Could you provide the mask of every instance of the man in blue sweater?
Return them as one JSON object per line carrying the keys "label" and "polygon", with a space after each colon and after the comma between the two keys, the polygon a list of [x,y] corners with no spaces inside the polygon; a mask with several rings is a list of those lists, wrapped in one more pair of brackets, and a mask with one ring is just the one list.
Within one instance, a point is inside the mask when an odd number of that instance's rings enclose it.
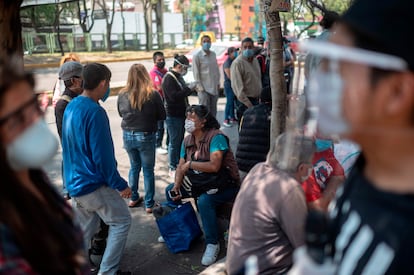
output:
{"label": "man in blue sweater", "polygon": [[84,90],[82,94],[71,101],[65,110],[62,128],[62,139],[64,171],[68,191],[73,200],[73,206],[75,210],[83,231],[86,248],[90,248],[90,240],[97,230],[101,218],[110,228],[106,247],[100,267],[99,274],[115,274],[118,270],[120,261],[125,245],[131,222],[131,217],[126,204],[122,198],[128,198],[132,195],[126,181],[118,173],[108,116],[105,111],[98,103],[99,99],[105,101],[109,95],[110,90],[109,85],[111,74],[110,70],[104,65],[96,63],[92,63],[85,66],[83,72],[83,84]]}

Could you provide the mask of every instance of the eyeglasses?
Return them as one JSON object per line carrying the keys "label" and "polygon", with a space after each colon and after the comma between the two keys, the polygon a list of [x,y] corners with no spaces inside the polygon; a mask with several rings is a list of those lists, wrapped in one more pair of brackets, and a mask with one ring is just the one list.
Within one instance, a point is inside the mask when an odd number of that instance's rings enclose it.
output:
{"label": "eyeglasses", "polygon": [[24,104],[16,110],[6,115],[0,119],[0,127],[4,127],[10,132],[15,132],[22,127],[23,127],[26,122],[31,119],[35,116],[39,116],[43,115],[43,111],[40,107],[39,102],[37,96],[33,96],[33,98]]}

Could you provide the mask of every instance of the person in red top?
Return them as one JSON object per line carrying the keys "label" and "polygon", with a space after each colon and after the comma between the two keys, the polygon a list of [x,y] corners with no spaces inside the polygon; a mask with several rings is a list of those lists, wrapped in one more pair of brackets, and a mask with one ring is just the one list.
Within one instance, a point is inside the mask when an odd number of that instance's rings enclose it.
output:
{"label": "person in red top", "polygon": [[341,185],[345,178],[344,170],[334,155],[332,140],[324,139],[316,139],[315,141],[317,150],[316,151],[313,158],[313,170],[308,179],[301,183],[304,190],[307,203],[309,209],[313,209],[326,211],[330,202],[335,196],[337,188]]}
{"label": "person in red top", "polygon": [[[167,72],[167,69],[165,69],[165,58],[163,52],[155,51],[153,57],[154,67],[150,71],[150,75],[153,84],[154,90],[158,91],[164,101],[164,95],[162,89],[162,80],[164,76]],[[160,154],[167,154],[167,150],[162,147],[162,142],[164,135],[164,120],[158,122],[158,127],[156,135],[156,148],[157,146],[156,152]],[[167,141],[166,143],[168,147],[168,132],[167,135]]]}

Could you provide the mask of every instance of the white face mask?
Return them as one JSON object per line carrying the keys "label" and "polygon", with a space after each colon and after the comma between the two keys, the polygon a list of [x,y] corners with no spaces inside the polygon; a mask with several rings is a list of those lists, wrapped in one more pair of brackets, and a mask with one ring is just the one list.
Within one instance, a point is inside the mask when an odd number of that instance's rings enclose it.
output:
{"label": "white face mask", "polygon": [[307,180],[309,178],[313,171],[313,167],[309,168],[308,167],[308,171],[306,176],[302,176],[301,178],[301,182],[303,182]]}
{"label": "white face mask", "polygon": [[56,154],[58,147],[58,140],[49,129],[44,119],[40,119],[28,128],[11,143],[7,145],[6,152],[8,161],[11,167],[16,171],[32,168],[40,168]]}
{"label": "white face mask", "polygon": [[191,134],[192,133],[194,132],[195,128],[195,122],[191,120],[187,119],[186,118],[184,127],[187,132]]}
{"label": "white face mask", "polygon": [[337,63],[330,63],[331,67],[328,72],[316,71],[311,77],[309,82],[308,99],[309,107],[314,108],[317,113],[317,127],[321,134],[327,135],[344,133],[348,131],[349,127],[344,117],[342,110],[343,82],[340,75],[337,70]]}

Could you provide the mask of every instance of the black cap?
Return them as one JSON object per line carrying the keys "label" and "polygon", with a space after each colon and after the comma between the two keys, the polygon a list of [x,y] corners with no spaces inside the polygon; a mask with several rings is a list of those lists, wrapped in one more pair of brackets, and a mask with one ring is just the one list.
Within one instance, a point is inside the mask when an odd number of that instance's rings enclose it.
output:
{"label": "black cap", "polygon": [[352,6],[344,14],[341,19],[342,22],[370,38],[374,42],[381,46],[381,52],[400,57],[407,62],[410,70],[414,72],[414,38],[411,34],[412,28],[412,24],[409,23],[414,9],[414,0],[355,0]]}

